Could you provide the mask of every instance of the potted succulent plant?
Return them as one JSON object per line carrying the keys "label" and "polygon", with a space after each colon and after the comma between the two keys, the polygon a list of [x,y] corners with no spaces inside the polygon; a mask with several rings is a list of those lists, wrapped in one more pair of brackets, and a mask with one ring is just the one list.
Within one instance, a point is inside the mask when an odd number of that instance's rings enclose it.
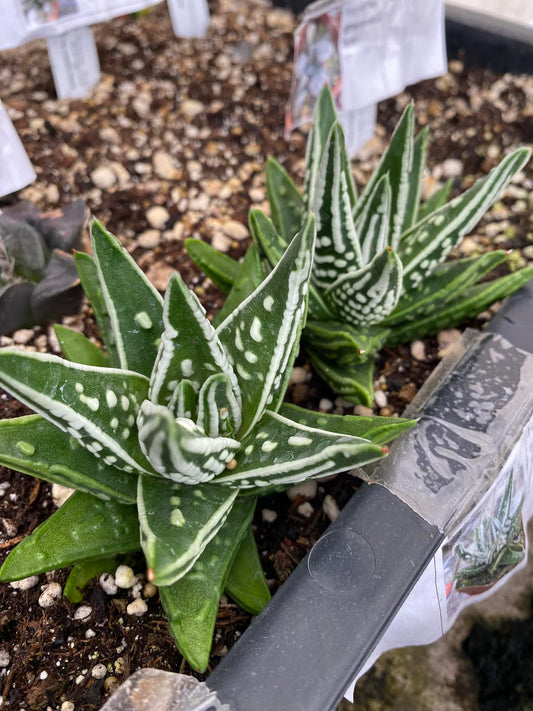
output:
{"label": "potted succulent plant", "polygon": [[0,422],[0,462],[8,467],[77,489],[76,494],[11,552],[0,570],[0,580],[9,581],[74,564],[67,590],[107,568],[110,558],[143,548],[149,580],[160,587],[161,600],[180,650],[195,669],[206,669],[220,596],[225,589],[246,609],[257,613],[269,598],[250,527],[257,496],[308,478],[332,474],[385,456],[385,443],[413,424],[412,420],[329,416],[282,403],[305,317],[315,238],[315,221],[311,215],[271,273],[214,328],[196,297],[176,274],[170,279],[164,301],[120,244],[97,220],[91,224],[93,255],[74,255],[80,278],[101,330],[105,353],[80,334],[58,326],[56,332],[66,358],[5,348],[0,351],[0,384],[40,414]]}
{"label": "potted succulent plant", "polygon": [[[266,182],[271,211],[270,219],[258,209],[250,212],[250,231],[265,274],[272,269],[300,227],[307,210],[312,210],[317,219],[317,247],[312,271],[308,317],[302,338],[314,370],[339,394],[352,403],[372,404],[374,355],[384,343],[390,346],[424,337],[478,315],[496,300],[503,299],[533,278],[533,266],[487,282],[484,277],[510,257],[504,250],[497,250],[475,257],[445,262],[446,257],[478,221],[528,159],[530,150],[521,148],[506,156],[496,168],[459,196],[447,202],[451,186],[448,182],[425,202],[420,199],[429,130],[424,129],[414,138],[414,105],[406,107],[387,148],[361,195],[357,196],[341,124],[329,89],[325,86],[320,95],[307,145],[304,191],[300,192],[281,165],[271,158],[266,169]],[[186,241],[190,257],[222,288],[227,290],[239,276],[239,265],[226,255],[218,256],[211,246],[197,240]]]}

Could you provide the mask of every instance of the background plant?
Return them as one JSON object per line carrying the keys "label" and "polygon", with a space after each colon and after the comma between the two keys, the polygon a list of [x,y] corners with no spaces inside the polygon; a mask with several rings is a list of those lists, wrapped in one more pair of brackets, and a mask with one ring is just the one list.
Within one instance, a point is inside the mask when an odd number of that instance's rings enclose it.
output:
{"label": "background plant", "polygon": [[[444,262],[450,252],[476,224],[528,158],[529,152],[525,147],[506,156],[498,166],[462,194],[446,203],[452,184],[447,183],[424,203],[420,199],[429,130],[425,128],[415,138],[413,105],[407,106],[379,163],[359,197],[356,192],[343,133],[329,89],[325,88],[319,97],[307,145],[304,191],[302,195],[284,169],[272,158],[266,168],[266,184],[271,212],[270,218],[257,209],[250,212],[250,230],[265,273],[272,269],[298,230],[309,208],[317,218],[317,243],[310,290],[309,313],[304,333],[305,346],[315,371],[347,400],[369,404],[373,401],[373,365],[375,352],[385,343],[392,346],[432,334],[479,314],[495,301],[509,295],[533,277],[533,266],[488,282],[482,279],[509,257],[502,249],[476,257]],[[189,255],[220,288],[227,290],[235,280],[239,265],[198,240],[187,240]]]}
{"label": "background plant", "polygon": [[0,334],[7,335],[20,328],[29,328],[36,324],[44,324],[63,315],[75,313],[79,309],[83,293],[71,251],[80,248],[82,231],[87,220],[87,209],[83,200],[77,200],[62,209],[49,213],[43,213],[34,205],[24,200],[0,214]]}
{"label": "background plant", "polygon": [[91,231],[94,257],[78,252],[74,259],[101,330],[105,353],[80,334],[58,326],[56,332],[66,358],[9,349],[0,350],[0,384],[40,414],[0,422],[0,464],[77,489],[76,494],[11,552],[0,570],[0,579],[7,581],[74,564],[67,590],[103,569],[112,557],[143,548],[150,580],[160,586],[161,600],[179,647],[194,668],[206,669],[220,595],[225,588],[245,609],[257,613],[269,598],[250,527],[257,495],[309,478],[326,475],[378,459],[387,452],[383,444],[414,423],[408,420],[327,416],[282,403],[305,315],[315,238],[315,219],[310,215],[271,273],[249,294],[237,284],[230,299],[236,307],[215,330],[197,299],[176,273],[169,280],[164,302],[118,241],[94,220]]}

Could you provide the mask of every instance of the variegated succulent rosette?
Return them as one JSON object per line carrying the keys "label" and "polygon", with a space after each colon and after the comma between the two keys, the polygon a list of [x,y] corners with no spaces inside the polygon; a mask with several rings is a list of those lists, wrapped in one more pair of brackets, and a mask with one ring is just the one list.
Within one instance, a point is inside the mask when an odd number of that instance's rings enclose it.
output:
{"label": "variegated succulent rosette", "polygon": [[[74,580],[87,580],[112,559],[143,547],[149,579],[160,587],[161,599],[180,649],[195,669],[206,668],[219,599],[224,589],[246,609],[256,613],[269,598],[250,526],[257,494],[315,477],[331,474],[378,459],[386,453],[385,443],[414,423],[408,420],[327,416],[282,403],[306,314],[316,232],[314,219],[310,214],[271,272],[254,287],[238,282],[228,301],[233,310],[215,328],[196,297],[174,273],[163,300],[118,241],[95,220],[91,229],[93,256],[77,253],[76,265],[102,334],[104,351],[80,334],[60,326],[55,327],[65,358],[8,348],[0,349],[0,385],[39,414],[0,421],[0,464],[78,490],[64,505],[13,550],[0,569],[0,580],[9,581],[72,564]],[[253,253],[242,266],[245,271],[256,262]]]}
{"label": "variegated succulent rosette", "polygon": [[[528,160],[529,150],[523,147],[509,154],[486,176],[452,201],[446,203],[452,186],[449,180],[425,202],[421,202],[421,185],[425,167],[428,137],[427,126],[414,138],[414,105],[408,105],[399,121],[386,151],[359,197],[356,191],[344,136],[330,91],[326,86],[320,94],[307,144],[304,192],[300,192],[282,166],[270,158],[266,171],[266,183],[272,218],[255,209],[250,212],[250,230],[265,273],[273,268],[302,224],[306,212],[311,209],[317,218],[317,243],[310,285],[309,314],[303,337],[312,366],[336,393],[355,403],[372,404],[374,355],[384,343],[390,346],[424,337],[474,317],[533,278],[532,266],[487,282],[483,277],[508,259],[508,252],[498,249],[479,256],[444,262],[453,248],[472,230],[513,177]],[[191,239],[186,242],[190,257],[223,289],[230,289],[240,268],[226,255],[218,255],[210,246]]]}

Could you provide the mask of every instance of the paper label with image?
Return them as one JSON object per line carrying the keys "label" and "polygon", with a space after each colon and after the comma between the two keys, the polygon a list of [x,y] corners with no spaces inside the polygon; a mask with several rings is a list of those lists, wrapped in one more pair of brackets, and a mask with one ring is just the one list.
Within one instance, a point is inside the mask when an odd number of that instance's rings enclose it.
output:
{"label": "paper label with image", "polygon": [[286,116],[286,133],[311,120],[317,97],[325,83],[330,86],[339,112],[367,110],[378,102],[399,92],[409,84],[445,73],[446,63],[443,0],[320,0],[307,8],[302,22],[295,32],[295,53],[293,78]]}
{"label": "paper label with image", "polygon": [[12,48],[36,38],[46,38],[53,37],[125,14],[136,12],[160,3],[163,0],[1,0],[0,49]]}
{"label": "paper label with image", "polygon": [[79,12],[78,0],[22,0],[22,9],[24,14],[24,18],[28,29],[33,29],[58,20],[68,15],[71,15]]}

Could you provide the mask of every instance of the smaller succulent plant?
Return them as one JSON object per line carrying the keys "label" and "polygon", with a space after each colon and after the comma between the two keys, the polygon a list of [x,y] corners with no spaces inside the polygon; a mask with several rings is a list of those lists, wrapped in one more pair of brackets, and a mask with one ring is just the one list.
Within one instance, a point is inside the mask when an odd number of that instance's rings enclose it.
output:
{"label": "smaller succulent plant", "polygon": [[[266,168],[266,184],[272,218],[255,209],[250,212],[250,230],[266,274],[271,270],[299,229],[307,209],[317,217],[317,242],[310,289],[309,313],[303,337],[313,368],[335,391],[349,401],[372,404],[374,355],[384,343],[393,345],[424,337],[479,314],[495,301],[509,295],[533,277],[533,266],[492,281],[480,281],[509,257],[505,251],[495,251],[476,257],[445,262],[447,255],[470,232],[507,184],[528,160],[529,152],[525,147],[510,154],[491,172],[458,197],[446,203],[451,185],[446,184],[423,204],[420,198],[429,130],[424,129],[414,138],[414,107],[409,104],[400,119],[388,147],[361,195],[357,197],[343,131],[328,87],[319,96],[307,147],[304,192],[300,192],[283,168],[271,158]],[[224,290],[232,283],[238,268],[225,254],[223,259],[207,244],[189,239],[186,246],[193,260]]]}
{"label": "smaller succulent plant", "polygon": [[63,315],[74,313],[79,309],[83,293],[71,251],[81,246],[81,234],[87,218],[87,211],[83,200],[77,200],[64,208],[50,213],[43,213],[35,206],[25,201],[5,210],[0,216],[0,334],[7,335],[20,328],[31,327],[36,324],[44,324]]}
{"label": "smaller succulent plant", "polygon": [[525,557],[525,541],[521,513],[523,498],[513,512],[512,507],[513,473],[511,472],[503,497],[495,517],[484,512],[480,524],[474,529],[474,540],[466,547],[459,543],[454,550],[455,554],[468,564],[456,573],[455,577],[457,590],[465,592],[491,587],[506,573],[520,562]]}
{"label": "smaller succulent plant", "polygon": [[307,479],[341,471],[385,456],[385,443],[414,424],[411,420],[327,416],[282,403],[304,322],[315,239],[315,219],[310,215],[271,273],[253,291],[236,285],[232,312],[215,329],[194,293],[188,290],[177,273],[170,278],[164,301],[117,240],[95,220],[91,227],[93,257],[79,252],[74,256],[82,284],[92,304],[107,352],[102,351],[81,335],[59,326],[55,329],[67,360],[56,356],[0,348],[0,385],[40,414],[0,422],[0,464],[77,489],[75,495],[10,553],[0,570],[0,579],[7,581],[73,564],[75,580],[83,580],[109,564],[105,559],[142,548],[147,562],[149,579],[159,586],[161,599],[180,650],[195,669],[206,669],[219,598],[225,588],[244,608],[256,613],[269,598],[250,526],[257,495]]}

